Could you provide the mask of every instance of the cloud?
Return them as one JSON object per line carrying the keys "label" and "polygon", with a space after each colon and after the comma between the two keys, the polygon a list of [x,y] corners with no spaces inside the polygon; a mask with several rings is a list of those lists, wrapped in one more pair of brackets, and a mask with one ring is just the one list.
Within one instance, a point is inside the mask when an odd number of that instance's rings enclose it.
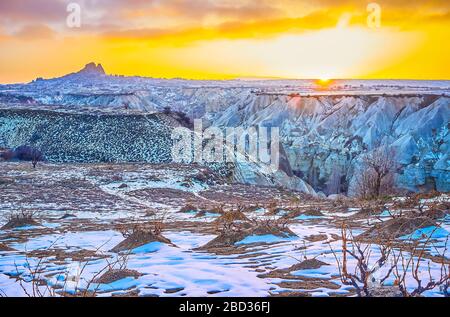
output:
{"label": "cloud", "polygon": [[9,39],[9,37],[4,31],[1,27],[0,30],[0,42],[4,41]]}
{"label": "cloud", "polygon": [[334,27],[338,23],[339,15],[334,16],[329,12],[318,12],[299,18],[278,18],[273,19],[259,20],[252,22],[236,22],[238,21],[224,22],[215,26],[201,27],[195,27],[153,28],[133,29],[105,32],[102,36],[112,39],[125,40],[147,40],[162,41],[166,43],[179,44],[193,41],[213,39],[232,39],[255,38],[265,38],[287,32],[292,32],[296,33],[323,28]]}
{"label": "cloud", "polygon": [[350,0],[341,1],[331,0],[314,0],[314,4],[315,3],[320,6],[324,6],[328,7],[333,6],[352,6],[354,7],[359,6],[366,7],[368,3],[373,2],[377,3],[383,8],[390,9],[394,8],[421,7],[435,7],[433,8],[439,7],[448,8],[448,0],[430,0],[422,1],[400,0],[376,0],[372,1]]}
{"label": "cloud", "polygon": [[13,35],[17,38],[27,40],[31,40],[50,39],[54,37],[55,33],[51,28],[46,25],[42,24],[36,24],[32,25],[27,25],[22,28],[17,32]]}
{"label": "cloud", "polygon": [[[27,37],[26,33],[50,37],[52,32],[41,25],[50,25],[64,35],[76,36],[86,34],[109,38],[143,40],[164,40],[166,44],[171,42],[176,45],[190,41],[205,40],[214,38],[225,39],[271,37],[284,32],[301,32],[336,26],[343,16],[347,16],[346,25],[365,25],[367,17],[366,5],[369,1],[353,0],[340,1],[332,0],[276,0],[120,0],[77,0],[82,8],[82,27],[78,29],[68,29],[65,24],[67,15],[66,7],[70,0],[17,0],[13,1],[0,1],[0,22],[11,35],[15,34],[20,37]],[[408,0],[375,0],[382,7],[382,26],[419,29],[425,24],[450,22],[450,7],[447,0],[412,1]],[[41,26],[33,31],[29,25]]]}
{"label": "cloud", "polygon": [[163,1],[148,1],[146,6],[132,6],[129,8],[122,8],[126,14],[132,17],[139,16],[150,16],[156,14],[164,14],[168,16],[189,18],[194,19],[203,19],[209,17],[213,17],[227,19],[247,19],[249,20],[279,16],[283,14],[282,10],[263,1],[227,1],[181,0],[167,0]]}
{"label": "cloud", "polygon": [[[164,39],[168,41],[172,40],[174,44],[191,40],[206,40],[214,37],[223,38],[269,37],[284,32],[300,32],[322,28],[334,27],[344,16],[348,16],[348,25],[355,25],[366,26],[367,17],[366,2],[358,0],[341,1],[329,0],[318,0],[313,2],[304,0],[281,0],[277,1],[259,0],[213,0],[209,1],[199,0],[166,0],[162,1],[150,0],[146,1],[134,0],[118,1],[114,0],[110,12],[110,20],[104,15],[104,21],[118,21],[115,17],[120,16],[123,24],[117,24],[115,28],[107,29],[98,24],[98,32],[109,37],[116,37],[120,39],[141,39],[145,40]],[[411,28],[420,28],[422,23],[440,23],[449,21],[450,7],[447,0],[431,0],[427,3],[402,0],[384,1],[377,1],[382,7],[382,25],[388,27]],[[154,19],[164,19],[165,23],[157,23]]]}
{"label": "cloud", "polygon": [[64,19],[66,15],[66,6],[68,2],[63,0],[15,0],[13,1],[0,1],[0,21],[15,22],[22,22],[26,21],[30,22],[46,22]]}

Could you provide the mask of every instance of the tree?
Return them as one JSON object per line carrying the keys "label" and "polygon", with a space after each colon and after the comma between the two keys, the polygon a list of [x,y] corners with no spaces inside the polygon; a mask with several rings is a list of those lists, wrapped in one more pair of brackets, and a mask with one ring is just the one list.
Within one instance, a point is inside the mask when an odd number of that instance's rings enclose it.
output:
{"label": "tree", "polygon": [[12,159],[16,159],[20,161],[30,161],[33,166],[33,168],[36,168],[37,163],[44,160],[44,156],[41,151],[34,147],[26,145],[22,145],[15,149],[14,152]]}
{"label": "tree", "polygon": [[36,168],[37,163],[42,160],[42,155],[40,151],[34,148],[32,148],[31,151],[30,156],[31,154],[31,160],[33,168]]}
{"label": "tree", "polygon": [[363,155],[361,162],[361,166],[356,176],[356,191],[358,196],[367,199],[371,199],[380,197],[380,195],[389,193],[394,186],[394,174],[397,169],[397,164],[395,160],[395,151],[391,148],[384,146],[380,146],[372,151]]}

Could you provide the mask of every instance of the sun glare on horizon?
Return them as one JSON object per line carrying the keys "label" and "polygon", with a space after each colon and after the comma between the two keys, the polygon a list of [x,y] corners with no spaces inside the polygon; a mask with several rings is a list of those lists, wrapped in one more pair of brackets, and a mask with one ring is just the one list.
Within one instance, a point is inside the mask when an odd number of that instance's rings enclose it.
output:
{"label": "sun glare on horizon", "polygon": [[316,87],[316,89],[321,90],[325,90],[329,88],[334,82],[334,80],[328,77],[322,77],[315,80],[314,83]]}
{"label": "sun glare on horizon", "polygon": [[322,77],[318,79],[318,82],[324,85],[326,85],[332,80],[328,77]]}

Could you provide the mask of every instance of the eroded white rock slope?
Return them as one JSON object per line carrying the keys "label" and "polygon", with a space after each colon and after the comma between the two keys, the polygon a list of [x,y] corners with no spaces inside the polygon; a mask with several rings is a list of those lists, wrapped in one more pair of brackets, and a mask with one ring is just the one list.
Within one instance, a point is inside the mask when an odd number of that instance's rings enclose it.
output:
{"label": "eroded white rock slope", "polygon": [[[177,124],[157,116],[152,117],[150,122],[115,114],[100,124],[94,120],[90,120],[92,124],[79,124],[72,113],[57,121],[62,130],[57,133],[59,140],[64,140],[63,146],[48,133],[42,133],[42,124],[49,121],[49,113],[9,114],[12,105],[38,108],[83,110],[83,115],[93,115],[94,109],[113,110],[128,114],[160,112],[166,108],[183,112],[191,119],[203,118],[204,126],[213,125],[222,127],[237,126],[263,126],[280,128],[285,163],[282,171],[269,175],[253,164],[238,164],[234,169],[235,180],[252,183],[280,185],[310,193],[322,191],[330,194],[327,184],[334,173],[339,173],[351,195],[355,169],[362,154],[384,144],[394,147],[400,168],[396,176],[397,185],[411,190],[434,189],[445,192],[450,190],[449,120],[450,116],[450,81],[360,81],[354,80],[336,81],[327,87],[321,87],[309,80],[268,80],[196,81],[115,76],[106,75],[101,66],[89,64],[80,72],[49,80],[39,79],[28,84],[8,85],[0,86],[0,147],[10,148],[26,143],[39,144],[54,161],[90,161],[101,160],[163,162],[167,160],[171,142],[166,142],[171,128]],[[45,144],[55,144],[59,152],[57,156],[54,149],[46,149]],[[141,138],[149,133],[153,135],[149,138]]]}

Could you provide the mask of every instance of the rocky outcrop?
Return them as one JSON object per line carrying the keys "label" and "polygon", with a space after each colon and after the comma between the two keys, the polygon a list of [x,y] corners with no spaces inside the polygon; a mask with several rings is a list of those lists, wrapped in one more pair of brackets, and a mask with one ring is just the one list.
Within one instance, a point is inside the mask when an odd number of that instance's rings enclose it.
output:
{"label": "rocky outcrop", "polygon": [[0,86],[0,103],[37,107],[41,105],[62,107],[66,109],[123,109],[150,113],[150,120],[144,123],[141,117],[123,116],[88,116],[85,123],[73,116],[63,119],[61,115],[52,115],[56,120],[23,116],[0,117],[0,147],[14,147],[28,143],[37,143],[53,156],[49,160],[62,161],[70,160],[81,161],[98,160],[164,162],[169,158],[167,129],[155,112],[181,112],[191,119],[203,119],[203,127],[276,127],[280,129],[283,166],[277,171],[267,171],[257,164],[240,163],[233,166],[234,180],[250,183],[282,186],[307,192],[323,192],[328,195],[341,193],[354,194],[355,173],[363,154],[373,150],[382,144],[393,148],[399,168],[395,177],[397,186],[413,191],[436,189],[443,192],[450,191],[449,133],[450,103],[448,82],[373,81],[349,81],[338,89],[316,93],[309,81],[191,81],[105,75],[102,65],[91,63],[79,72],[48,80],[41,80],[25,85]]}
{"label": "rocky outcrop", "polygon": [[14,149],[23,145],[30,145],[40,150],[48,161],[53,162],[141,162],[162,163],[171,161],[171,126],[175,124],[170,118],[161,114],[137,115],[123,115],[67,113],[62,112],[20,109],[0,109],[0,147]]}
{"label": "rocky outcrop", "polygon": [[[12,149],[4,153],[15,153],[26,146],[40,151],[47,161],[59,163],[68,162],[127,162],[168,163],[172,162],[172,131],[174,127],[179,127],[180,123],[171,116],[162,113],[129,115],[125,114],[91,113],[84,113],[77,111],[58,111],[23,109],[0,109],[0,148]],[[272,186],[280,186],[315,195],[314,189],[302,180],[281,170],[275,173],[265,167],[255,163],[244,161],[226,166],[219,164],[212,164],[211,168],[226,175],[231,174],[233,181],[249,184]],[[12,154],[11,159],[17,157]]]}
{"label": "rocky outcrop", "polygon": [[426,96],[329,96],[313,97],[265,96],[256,96],[251,104],[243,107],[236,105],[230,107],[233,111],[225,111],[216,123],[225,126],[230,125],[281,126],[282,142],[291,168],[294,173],[318,190],[333,194],[327,187],[332,178],[341,178],[342,187],[350,190],[351,195],[354,170],[358,166],[361,155],[383,144],[393,148],[400,167],[396,176],[397,186],[413,191],[434,189],[445,192],[450,191],[449,133],[450,97]]}
{"label": "rocky outcrop", "polygon": [[88,64],[77,74],[90,74],[101,75],[105,75],[105,72],[102,65],[100,64],[96,64],[92,62]]}

